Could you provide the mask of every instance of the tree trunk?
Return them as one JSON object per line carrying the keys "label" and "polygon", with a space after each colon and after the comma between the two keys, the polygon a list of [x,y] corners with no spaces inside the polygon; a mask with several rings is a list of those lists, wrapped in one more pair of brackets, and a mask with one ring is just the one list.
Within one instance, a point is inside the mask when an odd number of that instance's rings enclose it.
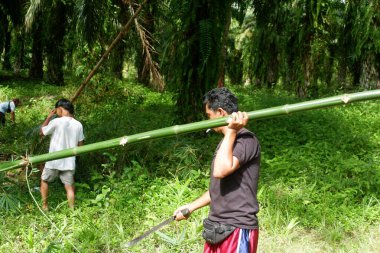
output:
{"label": "tree trunk", "polygon": [[[111,53],[111,69],[112,73],[118,78],[122,80],[123,76],[124,61],[126,49],[126,45],[124,41],[120,41],[115,47]],[[131,16],[129,14],[128,10],[128,6],[121,0],[117,1],[117,2],[120,9],[118,16],[119,23],[123,25],[127,23]]]}
{"label": "tree trunk", "polygon": [[145,62],[144,60],[146,56],[145,51],[143,51],[143,47],[141,45],[137,47],[136,61],[137,73],[137,78],[138,82],[148,87],[150,83],[150,75],[149,68],[148,70],[145,66]]}
{"label": "tree trunk", "polygon": [[64,48],[63,41],[65,33],[66,19],[66,9],[64,3],[60,1],[57,1],[55,6],[52,7],[50,15],[48,25],[49,23],[49,39],[46,40],[47,64],[47,75],[48,81],[56,85],[60,86],[64,85],[63,71],[64,59]]}
{"label": "tree trunk", "polygon": [[17,53],[14,65],[14,70],[16,74],[19,74],[22,68],[23,69],[24,67],[24,59],[25,45],[25,41],[24,37],[25,37],[24,29],[22,28],[21,27],[17,33],[17,39],[16,43]]}
{"label": "tree trunk", "polygon": [[231,53],[227,58],[227,62],[226,66],[228,66],[226,70],[227,70],[227,74],[231,83],[236,85],[244,83],[243,82],[243,63],[241,59],[242,55],[242,51],[240,50],[232,49],[231,47]]}
{"label": "tree trunk", "polygon": [[309,90],[314,83],[313,80],[314,67],[314,63],[312,57],[312,49],[311,51],[313,40],[314,32],[312,17],[312,3],[307,2],[305,9],[305,15],[302,20],[305,26],[302,33],[303,37],[303,45],[301,50],[302,54],[301,58],[303,69],[303,85],[302,89],[299,89],[298,95],[301,99],[307,96]]}
{"label": "tree trunk", "polygon": [[380,53],[377,53],[375,57],[375,66],[377,73],[377,77],[376,88],[379,89],[380,89]]}
{"label": "tree trunk", "polygon": [[202,97],[209,90],[216,87],[219,79],[219,69],[221,54],[222,40],[227,17],[225,14],[231,6],[224,1],[215,0],[211,1],[201,0],[191,2],[189,9],[184,15],[183,20],[188,21],[182,29],[185,36],[185,46],[179,45],[177,46],[183,48],[182,54],[177,54],[175,57],[181,58],[181,62],[175,61],[182,66],[172,66],[182,68],[178,82],[177,113],[181,120],[188,122],[194,121],[200,119],[200,113],[203,112]]}
{"label": "tree trunk", "polygon": [[7,29],[8,23],[7,19],[3,16],[0,16],[0,48],[0,59],[2,58],[1,55],[2,56],[4,49],[5,44],[5,40]]}
{"label": "tree trunk", "polygon": [[270,46],[270,51],[269,49],[270,54],[268,62],[269,62],[268,69],[266,77],[266,87],[269,89],[274,88],[278,78],[278,67],[277,50],[278,52],[277,47],[273,41]]}
{"label": "tree trunk", "polygon": [[[313,81],[313,75],[314,69],[313,62],[311,56],[310,47],[307,46],[306,49],[303,61],[304,69],[304,81],[303,88],[304,94],[301,96],[301,93],[298,94],[300,98],[303,98],[308,95],[307,94],[310,89],[312,89]],[[311,43],[311,41],[307,41],[307,43]]]}
{"label": "tree trunk", "polygon": [[324,83],[328,86],[331,82],[333,77],[334,71],[335,73],[336,68],[334,68],[334,59],[336,59],[336,48],[331,46],[329,48],[329,54],[331,56],[327,59],[325,59],[325,62],[324,67],[322,71],[324,71],[323,76]]}
{"label": "tree trunk", "polygon": [[379,79],[377,71],[375,67],[376,65],[375,61],[376,57],[375,55],[369,55],[363,64],[361,76],[360,81],[360,86],[367,90],[370,89],[377,87],[377,82],[378,84]]}
{"label": "tree trunk", "polygon": [[9,31],[9,24],[10,23],[6,22],[5,33],[4,50],[3,68],[5,70],[11,70],[10,56],[11,52],[10,53],[11,45],[11,31]]}
{"label": "tree trunk", "polygon": [[227,55],[227,43],[228,37],[231,21],[232,11],[231,6],[232,4],[232,0],[227,0],[229,1],[226,1],[229,7],[227,10],[226,17],[226,21],[224,25],[224,29],[222,37],[221,48],[221,53],[219,64],[218,85],[217,85],[220,89],[220,87],[224,87],[225,83],[225,63]]}
{"label": "tree trunk", "polygon": [[125,54],[125,44],[122,40],[114,49],[112,53],[112,59],[111,66],[113,75],[117,78],[121,80],[123,77],[124,58]]}
{"label": "tree trunk", "polygon": [[32,53],[31,64],[29,70],[29,77],[33,79],[36,79],[41,80],[43,77],[43,39],[41,38],[42,30],[42,21],[40,17],[42,15],[36,15],[38,16],[33,25],[34,26],[32,30]]}
{"label": "tree trunk", "polygon": [[[182,85],[179,86],[178,97],[176,102],[177,108],[177,112],[183,122],[191,122],[197,120],[198,115],[194,112],[201,112],[201,99],[208,88],[214,87],[217,82],[217,78],[214,83],[205,83],[205,75],[202,75],[203,58],[201,51],[201,40],[200,27],[201,21],[207,20],[208,17],[207,12],[207,3],[201,0],[197,3],[192,3],[192,10],[195,16],[191,21],[186,28],[188,31],[186,32],[188,44],[188,52],[190,52],[184,60],[186,68],[184,68],[181,80]],[[175,57],[184,57],[179,55]]]}
{"label": "tree trunk", "polygon": [[338,69],[337,78],[339,86],[347,88],[346,78],[347,80],[347,65],[344,55],[340,57]]}
{"label": "tree trunk", "polygon": [[361,72],[362,68],[362,64],[360,60],[355,60],[351,67],[351,73],[353,77],[352,84],[354,87],[358,87],[360,84]]}

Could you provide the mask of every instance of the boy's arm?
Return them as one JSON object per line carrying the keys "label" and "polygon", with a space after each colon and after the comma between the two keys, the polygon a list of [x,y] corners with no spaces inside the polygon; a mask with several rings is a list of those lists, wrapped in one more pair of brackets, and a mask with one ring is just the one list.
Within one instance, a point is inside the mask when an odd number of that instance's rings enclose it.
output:
{"label": "boy's arm", "polygon": [[42,130],[42,128],[48,125],[51,119],[56,113],[56,109],[53,109],[49,114],[43,123],[40,129],[40,136],[44,136],[44,134]]}
{"label": "boy's arm", "polygon": [[10,113],[10,119],[12,123],[15,123],[15,113],[16,112],[12,111]]}

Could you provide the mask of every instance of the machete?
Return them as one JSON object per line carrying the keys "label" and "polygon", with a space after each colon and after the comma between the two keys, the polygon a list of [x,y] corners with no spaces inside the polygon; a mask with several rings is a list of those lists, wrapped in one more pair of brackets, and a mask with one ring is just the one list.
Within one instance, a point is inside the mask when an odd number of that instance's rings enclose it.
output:
{"label": "machete", "polygon": [[[125,247],[129,247],[133,246],[148,236],[152,233],[158,230],[164,226],[170,223],[175,220],[176,216],[172,216],[166,220],[157,225],[145,232],[141,235],[128,242]],[[190,214],[190,212],[188,208],[181,210],[181,214],[182,213],[184,217],[188,218]]]}

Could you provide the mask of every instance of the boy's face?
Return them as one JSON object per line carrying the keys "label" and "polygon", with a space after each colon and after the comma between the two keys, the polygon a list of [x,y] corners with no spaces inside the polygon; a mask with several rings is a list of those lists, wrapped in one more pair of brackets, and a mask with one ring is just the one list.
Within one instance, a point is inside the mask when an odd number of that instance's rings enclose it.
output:
{"label": "boy's face", "polygon": [[56,113],[60,118],[62,115],[62,108],[61,107],[57,107],[56,109]]}
{"label": "boy's face", "polygon": [[207,106],[205,106],[205,112],[209,120],[210,119],[215,119],[221,117],[220,112],[219,110],[214,111]]}
{"label": "boy's face", "polygon": [[[209,120],[210,119],[216,119],[222,117],[227,116],[227,114],[223,109],[219,108],[215,111],[214,111],[207,106],[209,105],[206,105],[205,108],[205,112]],[[216,127],[218,128],[213,128],[214,131],[219,133],[220,132],[222,127]]]}

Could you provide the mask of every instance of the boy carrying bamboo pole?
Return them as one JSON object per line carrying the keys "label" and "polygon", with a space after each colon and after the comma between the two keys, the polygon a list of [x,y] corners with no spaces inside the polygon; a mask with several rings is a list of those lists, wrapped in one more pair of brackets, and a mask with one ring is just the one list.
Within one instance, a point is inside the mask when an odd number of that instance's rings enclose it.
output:
{"label": "boy carrying bamboo pole", "polygon": [[238,111],[237,99],[227,88],[217,88],[208,92],[204,97],[203,103],[205,107],[205,111],[209,119],[213,119],[230,116],[229,125],[213,128],[215,132],[224,135],[216,149],[211,166],[209,190],[196,200],[177,209],[174,213],[176,220],[186,219],[179,210],[187,209],[191,212],[210,204],[210,210],[208,218],[203,221],[204,229],[202,235],[206,241],[204,248],[204,253],[236,252],[251,253],[257,252],[258,238],[258,220],[256,215],[259,210],[257,198],[257,191],[260,163],[260,146],[257,137],[244,127],[249,122],[247,113]]}

